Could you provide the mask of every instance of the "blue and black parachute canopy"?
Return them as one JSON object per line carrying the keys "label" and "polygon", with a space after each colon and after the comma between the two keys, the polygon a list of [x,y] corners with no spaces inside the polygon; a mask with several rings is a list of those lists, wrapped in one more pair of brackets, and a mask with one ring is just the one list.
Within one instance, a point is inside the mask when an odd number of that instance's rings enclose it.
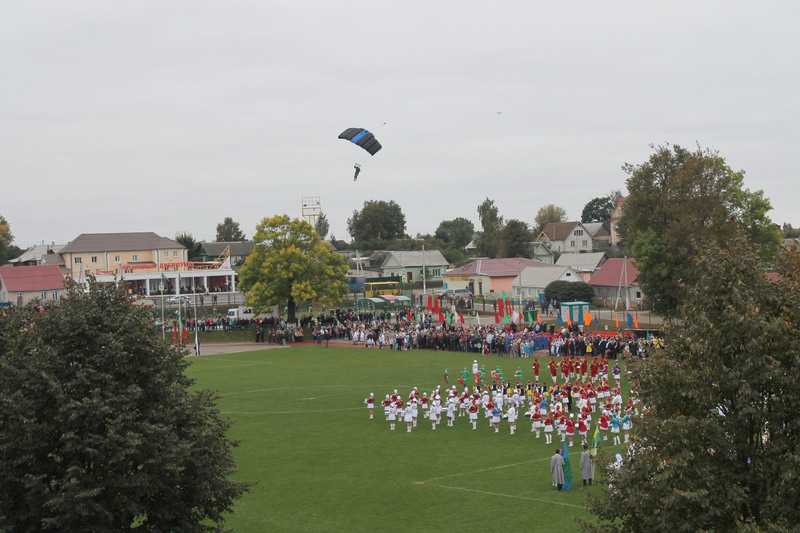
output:
{"label": "blue and black parachute canopy", "polygon": [[361,147],[369,153],[374,156],[382,147],[372,133],[363,128],[349,128],[339,134],[338,138],[347,140]]}

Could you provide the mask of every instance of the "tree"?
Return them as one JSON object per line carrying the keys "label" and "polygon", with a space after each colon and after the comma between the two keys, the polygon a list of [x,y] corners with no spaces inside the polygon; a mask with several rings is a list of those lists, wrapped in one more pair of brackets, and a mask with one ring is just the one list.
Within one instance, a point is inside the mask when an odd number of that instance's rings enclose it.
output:
{"label": "tree", "polygon": [[472,239],[475,232],[474,224],[468,219],[461,217],[454,218],[456,219],[442,221],[439,225],[435,233],[435,237],[446,244],[455,246],[463,249]]}
{"label": "tree", "polygon": [[800,433],[799,394],[800,354],[796,340],[800,337],[800,264],[797,253],[785,253],[780,268],[782,281],[770,282],[763,273],[758,251],[741,228],[725,248],[711,248],[694,258],[681,309],[682,323],[667,326],[665,348],[648,351],[648,358],[629,363],[633,378],[639,380],[639,397],[647,409],[645,416],[635,423],[637,427],[626,462],[621,469],[608,471],[611,489],[591,502],[591,510],[601,521],[585,529],[598,532],[795,531],[800,520],[797,496],[800,491]]}
{"label": "tree", "polygon": [[626,182],[628,190],[620,231],[625,231],[623,238],[633,250],[640,273],[639,280],[655,311],[670,316],[674,315],[680,302],[684,296],[678,288],[680,279],[686,281],[691,257],[711,248],[727,246],[738,227],[742,227],[765,263],[773,260],[779,249],[780,233],[766,214],[772,207],[761,191],[752,192],[743,188],[744,172],[734,172],[717,152],[699,148],[692,152],[676,145],[659,146],[646,162],[639,165],[626,164],[623,168],[630,174]]}
{"label": "tree", "polygon": [[257,227],[254,239],[255,245],[240,271],[240,286],[245,293],[247,302],[258,311],[268,310],[272,305],[286,306],[290,323],[296,322],[296,310],[298,302],[315,301],[328,305],[336,305],[347,292],[346,281],[347,268],[340,255],[330,251],[328,243],[324,242],[311,224],[304,220],[292,219],[286,214],[263,219]]}
{"label": "tree", "polygon": [[492,258],[497,257],[498,249],[498,242],[500,231],[503,229],[504,223],[503,217],[499,215],[499,211],[493,200],[491,200],[487,197],[477,208],[482,229],[476,240],[476,253],[480,256],[488,257]]}
{"label": "tree", "polygon": [[518,257],[531,258],[533,250],[531,244],[534,239],[533,234],[526,223],[515,219],[510,219],[500,232],[498,238],[498,257]]}
{"label": "tree", "polygon": [[608,196],[595,198],[591,200],[584,206],[581,217],[581,223],[609,222],[611,218],[611,214],[615,206],[615,199],[614,201],[610,195]]}
{"label": "tree", "polygon": [[594,300],[594,289],[587,283],[582,281],[578,282],[573,282],[557,280],[548,284],[545,288],[544,296],[546,300],[556,300],[560,302],[582,301],[590,303]]}
{"label": "tree", "polygon": [[72,283],[58,305],[43,313],[31,308],[14,308],[0,314],[0,456],[0,531],[121,531],[136,528],[145,531],[215,531],[248,485],[228,480],[235,466],[230,449],[237,445],[225,436],[230,424],[216,409],[213,392],[192,390],[193,381],[185,377],[185,350],[164,344],[148,309],[135,305],[122,288],[90,281],[88,292]]}
{"label": "tree", "polygon": [[245,236],[241,231],[239,223],[234,221],[231,217],[225,217],[222,223],[218,224],[216,229],[217,231],[216,242],[234,242],[247,240]]}
{"label": "tree", "polygon": [[354,211],[352,217],[347,220],[348,230],[354,241],[360,242],[378,239],[387,240],[396,239],[405,235],[406,225],[405,215],[399,205],[393,201],[388,202],[371,200],[365,202],[361,211]]}
{"label": "tree", "polygon": [[11,258],[9,253],[13,240],[13,236],[10,230],[10,226],[5,218],[0,214],[0,265],[4,264]]}
{"label": "tree", "polygon": [[534,234],[538,238],[545,227],[548,223],[559,223],[568,221],[566,211],[562,208],[553,204],[547,204],[539,209],[535,218]]}
{"label": "tree", "polygon": [[317,232],[324,241],[328,233],[329,229],[329,223],[325,214],[323,212],[318,218],[315,224],[315,228]]}
{"label": "tree", "polygon": [[202,247],[200,243],[196,241],[191,233],[184,231],[183,232],[176,234],[175,240],[180,244],[184,246],[187,250],[188,261],[195,261],[202,258]]}

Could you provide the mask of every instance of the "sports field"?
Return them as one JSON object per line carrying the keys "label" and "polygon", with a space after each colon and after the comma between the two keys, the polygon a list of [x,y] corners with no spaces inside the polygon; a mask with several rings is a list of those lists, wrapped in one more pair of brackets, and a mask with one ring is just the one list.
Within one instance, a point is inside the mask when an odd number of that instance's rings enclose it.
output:
{"label": "sports field", "polygon": [[[499,435],[489,428],[481,413],[477,430],[472,430],[467,418],[457,418],[453,429],[444,423],[432,431],[430,422],[422,419],[410,434],[402,422],[391,432],[379,405],[370,420],[363,400],[373,391],[378,401],[395,388],[406,398],[412,386],[429,393],[442,379],[443,370],[448,368],[451,383],[456,383],[462,367],[470,367],[475,355],[467,353],[380,350],[307,344],[285,348],[192,358],[188,374],[197,380],[197,386],[220,393],[219,410],[234,421],[230,436],[242,443],[234,452],[240,469],[235,479],[258,482],[238,503],[226,526],[238,532],[285,531],[428,531],[489,532],[510,530],[567,532],[580,530],[575,518],[586,518],[586,492],[603,490],[596,485],[587,491],[581,487],[579,437],[569,451],[574,473],[573,490],[558,493],[551,485],[549,459],[560,442],[556,435],[554,445],[544,445],[544,438],[536,439],[526,418],[519,419],[517,435],[510,435],[504,419]],[[529,360],[492,357],[477,358],[491,370],[499,363],[508,377],[520,366],[526,379],[533,376]]]}

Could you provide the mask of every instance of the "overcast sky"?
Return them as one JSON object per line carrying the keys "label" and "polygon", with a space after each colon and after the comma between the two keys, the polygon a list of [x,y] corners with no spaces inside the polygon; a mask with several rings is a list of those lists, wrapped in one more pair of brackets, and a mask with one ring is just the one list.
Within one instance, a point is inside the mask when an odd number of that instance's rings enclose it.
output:
{"label": "overcast sky", "polygon": [[[0,10],[0,213],[8,219],[20,248],[42,241],[66,242],[85,232],[152,231],[171,238],[184,229],[200,240],[214,240],[216,224],[230,215],[250,237],[259,219],[276,214],[301,215],[301,196],[319,196],[335,237],[347,240],[346,219],[367,200],[396,200],[407,216],[407,234],[432,233],[441,221],[463,215],[478,224],[476,207],[486,196],[494,200],[505,217],[532,222],[538,208],[549,202],[564,207],[571,219],[578,219],[586,201],[624,187],[623,164],[645,162],[654,142],[716,148],[733,168],[746,170],[746,188],[763,190],[773,203],[772,220],[800,225],[797,155],[800,144],[800,6],[797,2],[709,1],[642,2],[374,1],[58,1],[4,2]],[[347,127],[371,128],[385,148],[374,157],[336,136]],[[364,171],[354,184],[352,168],[357,161]]]}

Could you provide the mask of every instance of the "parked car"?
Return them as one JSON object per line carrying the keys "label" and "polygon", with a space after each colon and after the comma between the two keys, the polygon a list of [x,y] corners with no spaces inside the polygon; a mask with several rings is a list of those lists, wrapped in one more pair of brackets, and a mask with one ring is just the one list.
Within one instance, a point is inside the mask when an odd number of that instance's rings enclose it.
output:
{"label": "parked car", "polygon": [[472,292],[467,288],[448,288],[437,294],[441,298],[451,298],[451,299],[459,297],[468,298],[472,296]]}
{"label": "parked car", "polygon": [[191,297],[187,296],[173,296],[169,298],[168,297],[167,303],[174,304],[187,304],[187,305],[191,303]]}

